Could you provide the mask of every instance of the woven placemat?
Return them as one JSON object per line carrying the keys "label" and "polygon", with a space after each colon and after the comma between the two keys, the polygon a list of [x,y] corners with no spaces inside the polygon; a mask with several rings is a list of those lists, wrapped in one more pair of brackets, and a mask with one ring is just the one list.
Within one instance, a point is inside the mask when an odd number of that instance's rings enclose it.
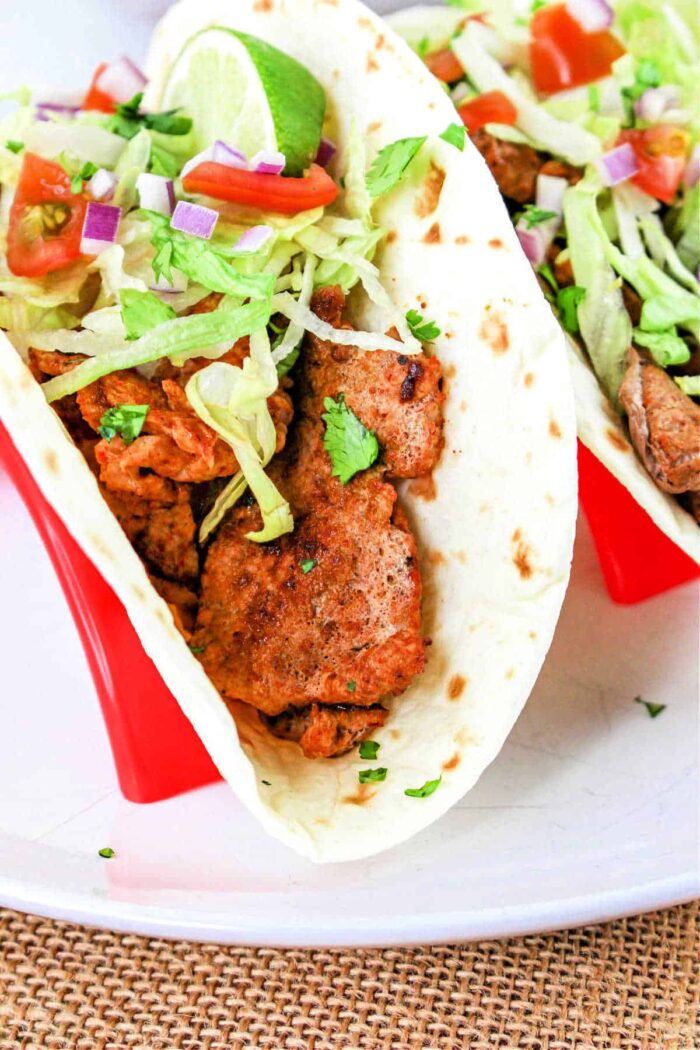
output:
{"label": "woven placemat", "polygon": [[51,1050],[238,1050],[249,1047],[270,1050],[333,1050],[352,1047],[367,1050],[449,1050],[696,1050],[700,1045],[700,904],[696,903],[653,914],[557,934],[452,947],[372,950],[284,950],[232,948],[114,934],[0,910],[0,1049],[39,1047]]}

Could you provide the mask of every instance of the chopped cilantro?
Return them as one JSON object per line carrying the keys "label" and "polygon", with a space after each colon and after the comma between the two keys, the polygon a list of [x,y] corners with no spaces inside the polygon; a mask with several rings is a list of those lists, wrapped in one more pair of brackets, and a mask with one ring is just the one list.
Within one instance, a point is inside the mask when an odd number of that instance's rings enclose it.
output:
{"label": "chopped cilantro", "polygon": [[[296,363],[299,357],[301,349],[301,339],[296,347],[280,361],[276,365],[277,376],[281,378],[289,373]],[[284,335],[280,333],[275,342],[279,345]]]}
{"label": "chopped cilantro", "polygon": [[600,89],[598,84],[594,83],[589,85],[587,90],[589,106],[594,113],[600,113]]}
{"label": "chopped cilantro", "polygon": [[110,119],[107,126],[110,131],[128,140],[134,137],[142,127],[165,134],[174,135],[185,135],[191,130],[192,122],[191,118],[179,116],[177,110],[172,110],[160,113],[142,113],[140,108],[143,97],[143,91],[133,97],[130,101],[117,105],[115,114]]}
{"label": "chopped cilantro", "polygon": [[427,136],[400,139],[384,147],[376,156],[366,176],[366,183],[369,194],[374,198],[384,195],[395,187],[402,178],[411,162],[426,141]]}
{"label": "chopped cilantro", "polygon": [[658,87],[662,81],[661,72],[656,62],[651,59],[644,59],[639,64],[636,70],[634,84],[621,88],[621,94],[625,111],[627,126],[633,126],[635,122],[634,103],[649,87]]}
{"label": "chopped cilantro", "polygon": [[579,331],[579,327],[577,313],[577,308],[579,304],[584,298],[586,294],[586,289],[575,285],[571,285],[564,288],[559,289],[556,296],[556,304],[559,310],[562,323],[567,332],[574,334]]}
{"label": "chopped cilantro", "polygon": [[385,780],[389,769],[382,767],[378,768],[362,770],[358,773],[359,784],[367,783],[380,782]]}
{"label": "chopped cilantro", "polygon": [[356,682],[353,680],[351,680],[347,682],[346,687],[349,692],[354,693],[356,690]]}
{"label": "chopped cilantro", "polygon": [[5,148],[14,153],[19,154],[24,148],[24,143],[18,140],[8,139],[5,143]]}
{"label": "chopped cilantro", "polygon": [[199,654],[205,651],[206,646],[199,646],[189,645],[188,647],[193,654]]}
{"label": "chopped cilantro", "polygon": [[318,562],[314,559],[302,559],[300,563],[300,567],[305,575],[309,573],[314,569]]}
{"label": "chopped cilantro", "polygon": [[634,702],[641,704],[645,706],[651,718],[655,718],[666,709],[667,704],[655,703],[644,700],[641,696],[634,697]]}
{"label": "chopped cilantro", "polygon": [[369,468],[379,457],[379,445],[375,434],[367,429],[351,409],[346,405],[344,394],[339,393],[337,401],[330,397],[324,398],[325,413],[321,417],[326,424],[323,443],[333,466],[332,475],[338,477],[343,485],[347,484],[354,475]]}
{"label": "chopped cilantro", "polygon": [[464,150],[466,138],[466,126],[462,123],[451,123],[439,137],[455,147],[460,151]]}
{"label": "chopped cilantro", "polygon": [[424,35],[418,42],[415,49],[417,53],[420,58],[424,58],[428,53],[430,49],[430,43],[428,35]]}
{"label": "chopped cilantro", "polygon": [[173,319],[177,316],[174,310],[154,293],[149,291],[142,292],[134,289],[122,289],[119,293],[121,308],[121,313],[127,340],[136,340],[152,329],[165,322]]}
{"label": "chopped cilantro", "polygon": [[109,859],[113,858],[116,854],[114,850],[110,847],[106,847],[99,849],[98,854],[101,858]]}
{"label": "chopped cilantro", "polygon": [[102,437],[109,442],[117,435],[121,437],[125,444],[129,444],[135,440],[141,432],[149,408],[148,404],[121,404],[111,408],[102,415],[100,422],[99,432]]}
{"label": "chopped cilantro", "polygon": [[554,292],[559,292],[559,286],[554,274],[549,264],[543,264],[537,268],[537,272],[550,286]]}
{"label": "chopped cilantro", "polygon": [[266,786],[271,786],[271,782],[268,781],[264,779],[260,781],[262,782],[261,783]]}
{"label": "chopped cilantro", "polygon": [[90,161],[85,162],[81,167],[77,167],[78,161],[74,160],[63,150],[59,157],[60,163],[66,174],[70,176],[70,181],[71,193],[76,194],[82,193],[83,187],[83,182],[91,178],[98,171],[98,166]]}
{"label": "chopped cilantro", "polygon": [[557,217],[557,212],[553,211],[544,210],[533,204],[526,204],[519,217],[523,218],[528,229],[530,229],[550,219]]}
{"label": "chopped cilantro", "polygon": [[359,746],[359,752],[360,758],[368,760],[374,760],[378,755],[381,746],[378,742],[370,740],[363,740]]}
{"label": "chopped cilantro", "polygon": [[533,0],[530,10],[533,15],[535,13],[547,4],[547,0]]}
{"label": "chopped cilantro", "polygon": [[406,320],[413,335],[418,339],[424,342],[428,342],[437,338],[441,333],[441,329],[432,321],[425,322],[421,314],[416,309],[410,309],[406,315]]}
{"label": "chopped cilantro", "polygon": [[441,775],[438,779],[426,781],[420,788],[411,788],[405,789],[404,794],[409,797],[424,798],[433,794],[437,789],[441,782],[442,778]]}

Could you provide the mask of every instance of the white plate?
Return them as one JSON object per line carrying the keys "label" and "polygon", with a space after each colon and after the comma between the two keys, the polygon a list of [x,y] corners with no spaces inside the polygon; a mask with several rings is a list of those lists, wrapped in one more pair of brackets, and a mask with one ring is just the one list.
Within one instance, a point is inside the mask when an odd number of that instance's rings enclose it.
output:
{"label": "white plate", "polygon": [[[332,945],[429,943],[521,933],[595,921],[679,902],[698,895],[698,587],[691,585],[631,609],[616,607],[606,597],[587,529],[581,524],[572,584],[553,649],[533,695],[504,750],[469,796],[439,823],[403,847],[364,862],[317,868],[265,837],[224,785],[216,785],[167,802],[140,808],[119,796],[106,736],[82,651],[50,566],[24,510],[6,478],[0,474],[0,695],[3,727],[0,772],[0,903],[37,913],[129,931],[263,945]],[[70,26],[86,23],[84,1],[34,2],[29,15],[21,5],[3,17],[0,88],[41,81],[65,88],[86,82],[95,60],[128,51],[138,59],[144,50],[151,3],[90,4],[90,29],[74,39]],[[669,707],[654,721],[633,698],[638,694]],[[107,844],[118,852],[113,861],[100,860],[96,851]]]}

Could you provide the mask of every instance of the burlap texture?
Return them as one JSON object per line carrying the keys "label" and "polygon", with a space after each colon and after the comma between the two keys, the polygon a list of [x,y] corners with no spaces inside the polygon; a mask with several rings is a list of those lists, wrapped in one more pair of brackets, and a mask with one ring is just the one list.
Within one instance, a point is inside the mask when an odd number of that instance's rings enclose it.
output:
{"label": "burlap texture", "polygon": [[271,1050],[332,1050],[355,1047],[365,1050],[462,1050],[696,1050],[700,1045],[700,903],[565,933],[452,947],[372,950],[288,950],[231,948],[113,934],[0,910],[0,1050],[35,1047],[53,1050],[239,1050],[250,1047]]}

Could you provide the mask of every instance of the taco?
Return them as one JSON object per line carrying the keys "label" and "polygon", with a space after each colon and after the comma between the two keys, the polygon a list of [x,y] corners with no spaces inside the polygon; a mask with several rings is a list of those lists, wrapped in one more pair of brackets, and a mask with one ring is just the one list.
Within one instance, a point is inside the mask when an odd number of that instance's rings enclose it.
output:
{"label": "taco", "polygon": [[523,248],[567,333],[581,439],[675,543],[700,563],[700,405],[700,235],[700,149],[698,145],[700,93],[697,4],[621,0],[615,5],[579,0],[551,4],[535,3],[525,16],[516,5],[467,0],[450,8],[414,7],[392,15],[392,26],[407,39],[446,88],[504,196]]}
{"label": "taco", "polygon": [[495,756],[531,690],[552,636],[567,582],[576,509],[575,423],[562,335],[521,252],[498,192],[456,122],[451,103],[408,47],[354,0],[270,3],[187,0],[171,9],[156,31],[148,65],[149,83],[126,61],[100,68],[81,111],[40,110],[25,98],[2,128],[2,218],[7,247],[1,262],[0,414],[43,492],[124,604],[147,651],[228,782],[270,833],[317,861],[368,855],[407,838],[456,803]]}

